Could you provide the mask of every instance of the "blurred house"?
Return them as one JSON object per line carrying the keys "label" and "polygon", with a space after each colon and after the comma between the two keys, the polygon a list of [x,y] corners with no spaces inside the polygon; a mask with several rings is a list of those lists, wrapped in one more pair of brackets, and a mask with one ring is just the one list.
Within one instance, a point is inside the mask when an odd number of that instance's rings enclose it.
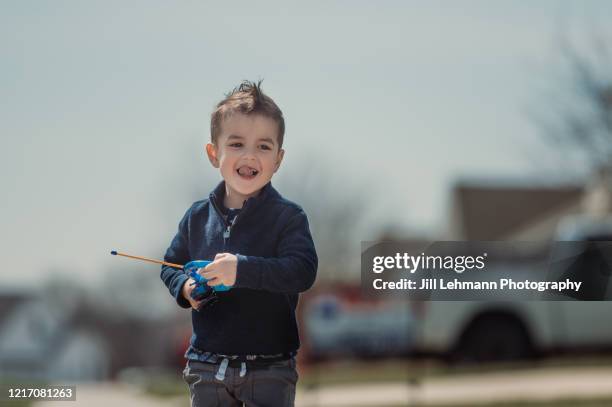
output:
{"label": "blurred house", "polygon": [[100,380],[107,376],[108,351],[102,338],[97,333],[87,330],[75,330],[70,324],[70,315],[39,298],[22,294],[6,293],[0,296],[0,376],[7,378],[37,380],[58,380],[79,381]]}
{"label": "blurred house", "polygon": [[182,356],[186,348],[183,340],[190,334],[189,313],[185,310],[180,310],[173,316],[161,318],[144,318],[131,315],[108,313],[97,310],[93,312],[79,312],[73,319],[73,326],[80,327],[95,328],[104,339],[108,348],[108,378],[114,378],[124,369],[133,367],[147,369],[165,369],[175,372],[179,372],[184,364]]}
{"label": "blurred house", "polygon": [[466,182],[455,185],[452,193],[451,226],[450,237],[455,240],[479,240],[484,241],[507,240],[549,240],[553,237],[559,220],[568,215],[580,212],[584,191],[584,187],[576,186],[544,187],[528,186],[501,186]]}
{"label": "blurred house", "polygon": [[558,227],[565,218],[581,215],[600,220],[612,214],[612,169],[601,169],[585,185],[531,186],[524,183],[460,182],[453,187],[452,196],[449,238],[457,240],[479,240],[483,241],[510,240],[550,241],[555,239]]}
{"label": "blurred house", "polygon": [[74,292],[75,301],[58,301],[43,290],[43,294],[5,293],[0,292],[0,378],[22,380],[51,381],[92,381],[113,379],[123,369],[132,367],[168,369],[179,372],[185,345],[181,342],[189,325],[187,313],[159,318],[143,318],[107,309],[94,299],[89,299]]}

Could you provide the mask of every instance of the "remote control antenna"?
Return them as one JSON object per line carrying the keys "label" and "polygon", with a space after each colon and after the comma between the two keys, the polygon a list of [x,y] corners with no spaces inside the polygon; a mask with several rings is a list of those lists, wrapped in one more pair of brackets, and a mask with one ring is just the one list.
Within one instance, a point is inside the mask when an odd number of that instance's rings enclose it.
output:
{"label": "remote control antenna", "polygon": [[112,256],[113,255],[121,256],[138,260],[169,266],[174,268],[183,269],[183,265],[176,264],[163,261],[159,260],[152,259],[144,257],[130,255],[113,250],[110,252]]}

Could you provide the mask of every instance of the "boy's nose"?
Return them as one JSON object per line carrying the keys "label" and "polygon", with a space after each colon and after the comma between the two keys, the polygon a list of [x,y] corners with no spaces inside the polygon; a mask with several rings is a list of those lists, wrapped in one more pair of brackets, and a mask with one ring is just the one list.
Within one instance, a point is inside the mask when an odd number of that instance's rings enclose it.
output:
{"label": "boy's nose", "polygon": [[256,149],[254,148],[247,148],[243,150],[243,158],[253,158],[254,160],[256,153]]}

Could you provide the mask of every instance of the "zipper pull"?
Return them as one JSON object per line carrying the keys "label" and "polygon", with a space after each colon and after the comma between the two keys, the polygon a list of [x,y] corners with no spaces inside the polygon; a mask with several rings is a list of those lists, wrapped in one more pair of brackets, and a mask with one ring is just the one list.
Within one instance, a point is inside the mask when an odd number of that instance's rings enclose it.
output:
{"label": "zipper pull", "polygon": [[[228,221],[230,221],[226,224],[226,228],[223,234],[224,239],[228,239],[230,236],[231,228],[235,223],[238,217],[238,215],[234,210],[230,209],[230,214],[228,214]],[[231,220],[229,219],[231,216]]]}

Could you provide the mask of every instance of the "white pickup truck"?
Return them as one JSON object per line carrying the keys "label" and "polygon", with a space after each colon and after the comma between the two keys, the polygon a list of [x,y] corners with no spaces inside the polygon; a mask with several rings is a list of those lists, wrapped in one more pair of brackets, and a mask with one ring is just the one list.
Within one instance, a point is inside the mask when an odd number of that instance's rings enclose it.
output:
{"label": "white pickup truck", "polygon": [[[458,361],[514,360],[566,349],[588,349],[612,348],[612,301],[433,301],[408,303],[404,301],[380,303],[346,301],[342,296],[329,293],[309,302],[304,313],[307,343],[312,356],[317,357],[347,354],[358,356],[422,353],[446,356]],[[560,225],[557,232],[557,241],[612,241],[612,219],[592,219],[578,216],[565,219]],[[612,289],[607,286],[607,298],[612,298]]]}

